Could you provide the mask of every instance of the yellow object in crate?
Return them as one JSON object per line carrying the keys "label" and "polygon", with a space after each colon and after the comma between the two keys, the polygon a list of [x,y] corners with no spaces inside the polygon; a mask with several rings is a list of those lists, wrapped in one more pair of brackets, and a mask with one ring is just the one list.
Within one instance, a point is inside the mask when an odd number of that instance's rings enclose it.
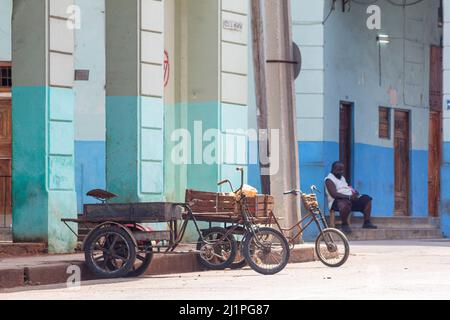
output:
{"label": "yellow object in crate", "polygon": [[303,194],[302,197],[303,203],[306,209],[310,211],[318,211],[319,209],[319,205],[316,194]]}

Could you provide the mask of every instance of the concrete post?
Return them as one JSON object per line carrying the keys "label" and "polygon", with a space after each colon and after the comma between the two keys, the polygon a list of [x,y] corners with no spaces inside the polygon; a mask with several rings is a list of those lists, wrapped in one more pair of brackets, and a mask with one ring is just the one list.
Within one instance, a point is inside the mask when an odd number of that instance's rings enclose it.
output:
{"label": "concrete post", "polygon": [[[296,136],[296,110],[294,86],[294,69],[292,64],[283,62],[267,63],[266,70],[266,78],[268,113],[268,129],[273,130],[279,130],[279,140],[271,143],[279,143],[279,170],[271,175],[271,193],[275,196],[276,209],[277,214],[285,216],[284,223],[289,226],[297,222],[300,216],[299,201],[297,197],[283,195],[283,192],[300,186],[298,151]],[[265,24],[266,59],[278,61],[293,61],[293,53],[291,23],[290,1],[264,0]]]}
{"label": "concrete post", "polygon": [[164,117],[163,94],[164,90],[163,71],[164,47],[164,1],[150,0],[106,0],[106,36],[107,78],[106,97],[107,147],[107,186],[108,190],[119,195],[118,202],[161,201],[164,197],[164,173],[163,169],[164,151]]}
{"label": "concrete post", "polygon": [[12,48],[13,70],[12,109],[13,117],[13,189],[12,193],[13,209],[13,237],[15,242],[48,242],[49,253],[70,252],[75,247],[76,238],[60,220],[64,217],[69,218],[76,218],[76,198],[74,182],[74,165],[73,112],[74,106],[73,83],[74,72],[73,63],[74,39],[68,12],[69,5],[73,4],[73,0],[14,0],[13,5]]}

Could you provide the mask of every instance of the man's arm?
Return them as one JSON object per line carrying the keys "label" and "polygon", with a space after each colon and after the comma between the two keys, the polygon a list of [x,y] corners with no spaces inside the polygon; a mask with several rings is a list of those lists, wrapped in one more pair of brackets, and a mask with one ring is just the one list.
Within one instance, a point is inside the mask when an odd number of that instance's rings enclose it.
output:
{"label": "man's arm", "polygon": [[335,184],[329,179],[327,179],[326,182],[326,186],[330,195],[335,199],[345,199],[350,200],[351,196],[345,195],[337,192],[337,190]]}

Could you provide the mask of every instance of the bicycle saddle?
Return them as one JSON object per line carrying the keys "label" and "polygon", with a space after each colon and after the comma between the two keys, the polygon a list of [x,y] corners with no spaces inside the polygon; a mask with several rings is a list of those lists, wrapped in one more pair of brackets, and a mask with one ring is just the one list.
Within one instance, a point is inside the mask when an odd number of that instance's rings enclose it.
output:
{"label": "bicycle saddle", "polygon": [[100,189],[96,189],[89,191],[86,195],[97,199],[103,202],[114,198],[118,197],[118,196],[110,192]]}

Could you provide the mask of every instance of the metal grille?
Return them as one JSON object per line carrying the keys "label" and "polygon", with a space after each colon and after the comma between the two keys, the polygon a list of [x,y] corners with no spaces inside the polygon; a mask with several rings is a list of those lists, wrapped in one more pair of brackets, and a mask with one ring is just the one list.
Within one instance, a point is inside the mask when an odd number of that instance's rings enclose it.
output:
{"label": "metal grille", "polygon": [[1,176],[0,179],[0,228],[10,228],[12,223],[12,218],[11,195],[11,177]]}
{"label": "metal grille", "polygon": [[12,74],[11,67],[9,66],[1,66],[0,69],[0,87],[9,88],[12,86]]}

